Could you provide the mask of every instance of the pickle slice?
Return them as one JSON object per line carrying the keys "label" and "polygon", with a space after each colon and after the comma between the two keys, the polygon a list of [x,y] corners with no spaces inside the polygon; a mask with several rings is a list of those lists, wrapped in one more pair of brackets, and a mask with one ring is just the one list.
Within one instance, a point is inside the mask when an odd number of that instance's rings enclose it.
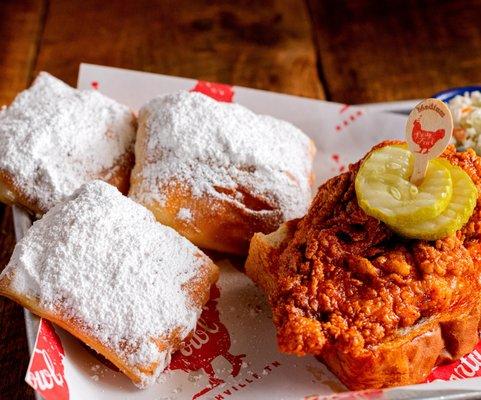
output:
{"label": "pickle slice", "polygon": [[448,205],[452,195],[452,183],[451,174],[444,164],[437,160],[433,160],[429,162],[425,178],[418,187],[409,181],[413,168],[413,156],[407,148],[400,146],[387,146],[373,152],[362,164],[356,177],[355,186],[358,202],[361,208],[368,214],[392,226],[409,225],[436,217],[441,214]]}
{"label": "pickle slice", "polygon": [[442,213],[436,217],[427,220],[419,221],[415,224],[395,225],[389,227],[404,237],[431,240],[437,240],[448,236],[454,233],[461,228],[468,221],[472,214],[476,205],[478,194],[476,187],[466,172],[458,166],[454,166],[446,160],[439,160],[450,172],[453,183],[453,191],[450,203]]}

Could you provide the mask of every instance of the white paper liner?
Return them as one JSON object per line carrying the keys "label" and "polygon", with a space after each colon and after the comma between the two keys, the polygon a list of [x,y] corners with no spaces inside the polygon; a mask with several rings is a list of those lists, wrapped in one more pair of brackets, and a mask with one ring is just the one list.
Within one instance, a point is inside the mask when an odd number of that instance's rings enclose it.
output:
{"label": "white paper liner", "polygon": [[[231,345],[211,355],[209,364],[213,367],[215,379],[224,381],[199,398],[230,399],[279,399],[350,398],[369,398],[369,392],[356,394],[348,392],[324,366],[312,357],[297,358],[279,353],[276,346],[274,329],[265,300],[259,290],[226,259],[221,264],[221,276],[218,285],[221,295],[215,308],[218,312],[217,322],[226,328]],[[317,184],[321,183],[361,157],[372,146],[383,139],[403,138],[405,116],[367,111],[362,108],[244,88],[234,87],[234,101],[244,105],[259,113],[269,114],[292,122],[307,133],[316,143],[318,151],[315,162]],[[166,373],[163,382],[144,390],[138,390],[123,374],[114,371],[103,364],[75,338],[57,328],[66,355],[64,365],[71,399],[144,399],[169,400],[189,398],[211,386],[206,368],[196,371],[171,371]],[[189,90],[196,84],[195,80],[82,64],[78,81],[79,88],[95,87],[107,95],[137,110],[143,102],[156,95],[184,89]],[[439,398],[448,399],[464,399],[481,398],[481,378],[452,382],[440,382],[386,390],[374,398],[397,399]],[[22,237],[31,222],[22,210],[14,208],[14,217],[17,240]],[[38,319],[26,311],[27,335],[32,348]],[[201,340],[203,347],[216,340],[218,326],[210,326]],[[228,359],[231,355],[242,358],[242,365],[237,376],[232,376],[232,364]],[[389,106],[390,110],[402,111],[407,107],[405,102]]]}

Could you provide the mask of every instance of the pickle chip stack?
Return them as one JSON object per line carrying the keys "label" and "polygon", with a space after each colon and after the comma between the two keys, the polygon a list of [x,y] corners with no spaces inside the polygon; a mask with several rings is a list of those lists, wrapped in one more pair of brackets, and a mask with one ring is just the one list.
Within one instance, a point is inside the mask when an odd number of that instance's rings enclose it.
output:
{"label": "pickle chip stack", "polygon": [[429,162],[425,177],[419,186],[409,182],[413,170],[414,158],[411,152],[404,146],[387,146],[372,152],[362,164],[357,175],[355,183],[356,193],[359,205],[366,213],[386,223],[392,230],[405,237],[418,239],[435,240],[448,236],[460,229],[469,219],[475,208],[477,196],[477,189],[469,176],[459,167],[453,165],[446,160],[440,158],[434,159]]}

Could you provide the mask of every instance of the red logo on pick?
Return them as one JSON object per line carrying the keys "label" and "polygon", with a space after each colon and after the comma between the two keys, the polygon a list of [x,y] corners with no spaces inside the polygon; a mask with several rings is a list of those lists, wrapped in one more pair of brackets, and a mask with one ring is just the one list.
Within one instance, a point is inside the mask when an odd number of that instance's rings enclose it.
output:
{"label": "red logo on pick", "polygon": [[435,131],[429,131],[422,128],[420,120],[416,119],[413,124],[412,133],[412,139],[414,143],[418,144],[420,148],[419,153],[423,154],[427,153],[438,141],[444,138],[445,134],[445,129],[438,129]]}
{"label": "red logo on pick", "polygon": [[232,102],[234,94],[233,87],[229,85],[204,81],[198,81],[195,87],[191,91],[195,92],[199,92],[204,94],[218,101],[225,102]]}
{"label": "red logo on pick", "polygon": [[69,400],[69,391],[67,383],[65,379],[63,362],[64,352],[62,345],[59,338],[50,322],[41,318],[34,348],[31,357],[25,380],[32,387],[46,400]]}

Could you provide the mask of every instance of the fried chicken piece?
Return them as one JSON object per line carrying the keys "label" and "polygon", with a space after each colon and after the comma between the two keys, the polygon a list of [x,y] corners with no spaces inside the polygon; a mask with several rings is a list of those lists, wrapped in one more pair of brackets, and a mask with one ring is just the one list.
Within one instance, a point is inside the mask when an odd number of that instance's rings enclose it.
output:
{"label": "fried chicken piece", "polygon": [[[350,166],[349,171],[331,179],[321,186],[306,216],[288,223],[271,235],[256,234],[252,241],[246,268],[247,274],[264,289],[271,303],[280,351],[298,355],[312,354],[320,357],[349,389],[377,388],[422,382],[435,365],[458,358],[470,351],[478,341],[481,315],[481,196],[477,201],[475,211],[466,225],[454,235],[435,241],[405,239],[395,234],[382,222],[366,214],[358,205],[353,183],[362,160]],[[481,191],[481,159],[471,150],[461,153],[451,146],[441,156],[464,169]],[[373,149],[399,142],[383,142]]]}

